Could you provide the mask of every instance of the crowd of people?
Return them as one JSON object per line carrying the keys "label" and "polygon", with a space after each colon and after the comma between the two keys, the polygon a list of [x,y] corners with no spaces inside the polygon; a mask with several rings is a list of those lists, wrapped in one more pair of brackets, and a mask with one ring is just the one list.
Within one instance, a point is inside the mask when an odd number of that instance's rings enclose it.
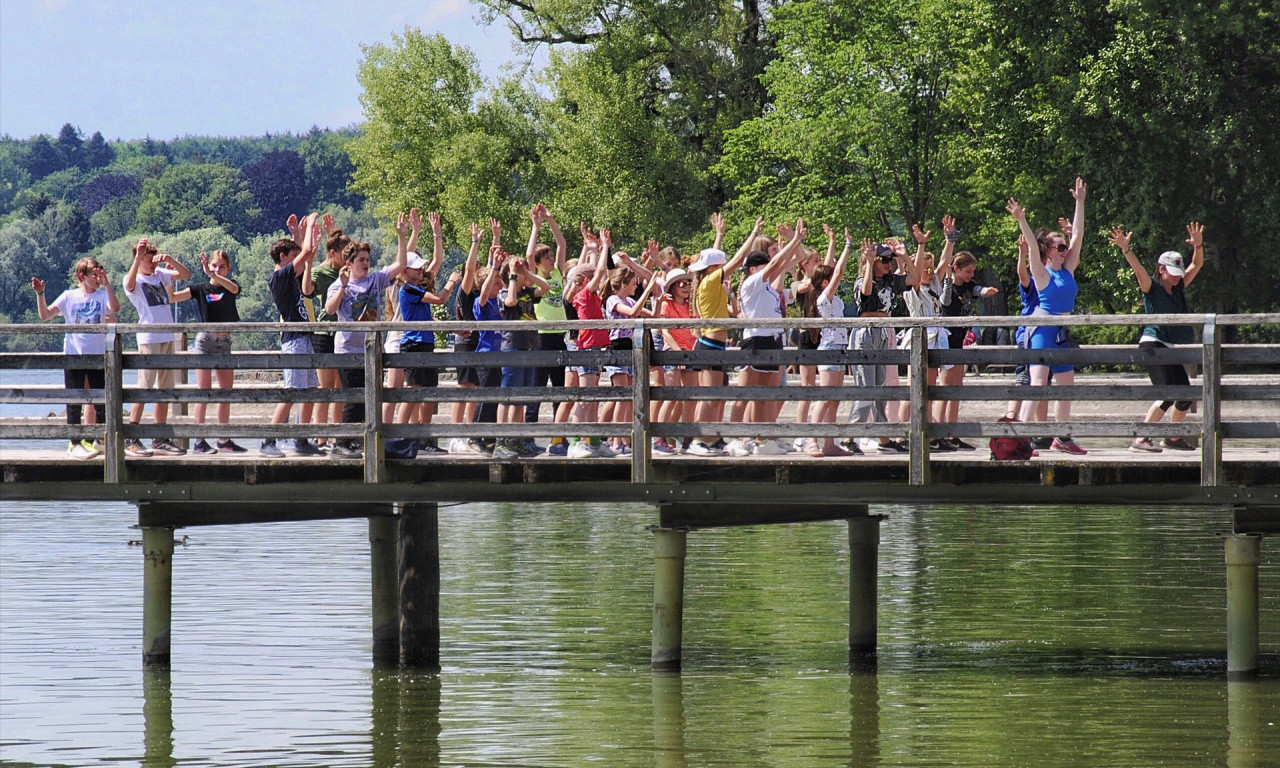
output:
{"label": "crowd of people", "polygon": [[[914,254],[903,240],[860,241],[825,225],[826,252],[805,245],[809,230],[804,219],[778,226],[775,238],[761,217],[731,257],[724,248],[725,220],[714,215],[712,245],[688,256],[651,240],[635,257],[615,248],[611,231],[580,225],[581,252],[571,260],[565,236],[551,211],[540,203],[530,208],[531,234],[522,256],[507,253],[498,221],[490,219],[487,251],[481,224],[470,224],[470,247],[463,265],[440,284],[445,251],[439,215],[427,214],[433,248],[429,261],[418,253],[424,221],[415,208],[396,217],[397,246],[393,263],[375,270],[369,244],[351,239],[328,214],[288,218],[289,235],[269,248],[274,267],[267,284],[282,323],[391,320],[410,325],[385,339],[386,352],[433,352],[438,346],[431,322],[441,305],[458,321],[534,320],[555,322],[649,318],[702,321],[697,329],[675,327],[649,331],[655,350],[698,350],[712,359],[735,343],[730,330],[705,321],[736,317],[754,321],[737,338],[737,348],[753,355],[795,346],[815,350],[882,350],[909,343],[909,336],[882,326],[839,326],[823,320],[847,317],[891,317],[903,307],[911,317],[951,318],[971,315],[975,299],[993,296],[999,289],[975,283],[976,257],[957,247],[963,238],[952,216],[942,217],[939,255],[931,252],[932,232],[913,225]],[[631,401],[574,400],[573,387],[630,386],[638,375],[655,385],[758,388],[782,385],[789,373],[766,355],[741,367],[711,364],[658,366],[639,372],[624,364],[532,367],[468,365],[456,367],[457,387],[547,388],[551,420],[565,427],[544,447],[531,438],[421,440],[414,447],[418,452],[484,454],[503,460],[547,454],[583,458],[630,455]],[[217,326],[239,320],[230,253],[199,254],[204,280],[175,291],[193,272],[143,237],[121,284],[142,325],[174,323],[173,305],[192,301],[201,324],[192,350],[200,356],[224,355],[232,350],[232,337]],[[1078,178],[1071,189],[1074,217],[1059,220],[1059,230],[1032,231],[1022,205],[1010,198],[1007,209],[1019,227],[1017,266],[1023,315],[1068,315],[1074,311],[1085,229],[1086,184]],[[766,456],[798,451],[816,457],[908,452],[907,442],[886,437],[865,441],[812,437],[789,441],[750,436],[726,442],[709,433],[681,441],[655,436],[651,448],[655,454]],[[456,352],[630,350],[639,342],[631,328],[513,327],[509,330],[474,330],[452,334]],[[1189,267],[1176,250],[1159,254],[1154,279],[1131,250],[1133,236],[1116,226],[1109,235],[1137,279],[1147,314],[1189,313],[1184,290],[1203,266],[1203,228],[1194,222],[1187,227],[1193,257]],[[44,282],[32,277],[40,319],[92,324],[116,321],[121,306],[101,263],[85,257],[72,270],[77,284],[46,304]],[[770,424],[778,420],[783,401],[760,399],[754,393],[738,399],[654,402],[649,417],[654,422]],[[899,384],[897,365],[797,365],[793,385],[874,387]],[[299,329],[282,332],[279,347],[285,355],[365,352],[365,331]],[[452,423],[536,423],[543,405],[459,400],[451,408]],[[364,368],[319,369],[285,368],[282,386],[294,389],[360,389],[366,385]],[[364,403],[299,402],[300,424],[364,423]],[[1067,326],[1037,325],[1018,329],[1017,344],[1028,349],[1063,349],[1074,345]],[[906,421],[907,404],[867,398],[851,403],[849,422]],[[295,455],[361,458],[361,440],[295,439]],[[1068,386],[1075,380],[1072,365],[1023,365],[1015,372],[1018,384]],[[435,402],[386,403],[383,423],[432,423]],[[424,366],[387,371],[387,387],[438,387],[438,367]],[[818,425],[836,422],[839,400],[798,401],[796,422]],[[1150,325],[1143,329],[1140,347],[1191,343],[1189,326]],[[925,332],[930,349],[960,349],[971,337],[968,328],[938,324]],[[154,439],[150,447],[132,437],[124,442],[127,456],[178,455],[186,451],[167,437]],[[68,332],[63,350],[68,354],[103,354],[104,335],[96,332]],[[142,354],[175,354],[175,334],[139,331],[136,342]],[[965,365],[944,365],[919,372],[932,385],[959,386],[965,378]],[[1153,403],[1145,421],[1183,420],[1193,404],[1180,400]],[[102,369],[67,369],[67,389],[102,389]],[[1048,401],[1010,402],[1007,417],[1046,422]],[[210,368],[196,370],[197,388],[233,387],[233,370]],[[1186,385],[1187,373],[1180,365],[1151,366],[1151,381],[1158,386]],[[192,443],[194,454],[244,453],[229,436]],[[139,388],[173,388],[174,369],[140,370]],[[943,425],[958,422],[960,401],[934,401],[928,418]],[[1190,450],[1185,440],[1136,438],[1133,451]],[[87,460],[103,450],[88,432],[70,441],[69,454]],[[574,424],[619,423],[616,437],[575,436]],[[929,441],[931,452],[975,450],[976,446],[950,435]],[[813,324],[789,336],[778,323],[790,309]],[[1087,451],[1064,435],[1040,447],[1077,455]],[[257,450],[267,458],[285,456],[275,439],[265,439]],[[289,421],[293,403],[280,402],[271,417],[274,425]],[[857,259],[851,294],[840,294],[847,266]],[[1055,403],[1056,421],[1070,421],[1070,399]],[[67,423],[81,424],[82,407],[68,404]],[[217,424],[230,424],[230,405],[217,405]],[[154,421],[166,423],[169,404],[156,402]],[[129,423],[140,423],[146,404],[131,405]],[[89,424],[105,420],[101,404],[89,409]],[[197,403],[193,420],[205,423],[206,403]],[[547,231],[555,245],[540,242]]]}

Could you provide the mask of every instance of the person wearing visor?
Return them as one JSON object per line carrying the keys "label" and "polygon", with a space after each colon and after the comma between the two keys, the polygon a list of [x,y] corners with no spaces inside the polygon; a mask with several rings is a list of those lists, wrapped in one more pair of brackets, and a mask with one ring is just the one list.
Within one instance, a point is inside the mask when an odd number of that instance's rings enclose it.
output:
{"label": "person wearing visor", "polygon": [[[1154,280],[1131,250],[1132,235],[1118,226],[1112,228],[1109,241],[1120,249],[1136,279],[1143,296],[1143,310],[1145,314],[1186,314],[1190,312],[1184,289],[1199,275],[1204,260],[1203,226],[1196,221],[1187,225],[1188,238],[1186,242],[1193,247],[1192,264],[1185,267],[1182,255],[1176,251],[1166,251],[1159,256]],[[1190,325],[1151,325],[1144,326],[1139,343],[1140,349],[1167,347],[1174,344],[1194,344],[1194,332]],[[1185,366],[1178,364],[1147,366],[1151,383],[1156,387],[1189,386],[1189,379]],[[1192,400],[1165,400],[1152,403],[1144,419],[1144,423],[1159,423],[1172,405],[1171,423],[1182,423],[1191,409]],[[1129,447],[1132,452],[1160,452],[1163,448],[1188,451],[1195,447],[1181,437],[1166,438],[1157,446],[1147,437],[1136,437]]]}

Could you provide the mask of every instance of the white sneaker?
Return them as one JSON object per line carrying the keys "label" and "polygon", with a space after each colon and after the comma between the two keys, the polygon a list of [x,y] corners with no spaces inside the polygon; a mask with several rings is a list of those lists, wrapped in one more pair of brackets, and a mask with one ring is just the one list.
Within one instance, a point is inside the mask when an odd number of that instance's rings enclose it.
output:
{"label": "white sneaker", "polygon": [[788,452],[802,452],[806,450],[805,441],[807,439],[798,437],[793,440],[791,445],[788,450]]}
{"label": "white sneaker", "polygon": [[692,442],[687,450],[687,455],[702,456],[719,456],[723,453],[710,446],[705,441],[697,440]]}
{"label": "white sneaker", "polygon": [[82,444],[78,442],[70,445],[68,449],[68,454],[71,458],[85,460],[93,458],[99,454],[91,451]]}
{"label": "white sneaker", "polygon": [[606,442],[603,442],[596,446],[591,446],[594,456],[598,458],[612,458],[618,455],[616,451]]}
{"label": "white sneaker", "polygon": [[775,456],[784,455],[789,452],[786,446],[775,440],[769,440],[765,439],[757,443],[754,450],[754,455],[765,456]]}
{"label": "white sneaker", "polygon": [[568,448],[567,458],[576,459],[592,458],[597,455],[590,444],[583,439]]}
{"label": "white sneaker", "polygon": [[750,456],[755,450],[755,445],[754,440],[748,438],[746,439],[735,439],[729,442],[726,448],[726,452],[731,456],[740,457]]}
{"label": "white sneaker", "polygon": [[453,438],[449,440],[447,451],[451,454],[465,454],[470,452],[465,438]]}

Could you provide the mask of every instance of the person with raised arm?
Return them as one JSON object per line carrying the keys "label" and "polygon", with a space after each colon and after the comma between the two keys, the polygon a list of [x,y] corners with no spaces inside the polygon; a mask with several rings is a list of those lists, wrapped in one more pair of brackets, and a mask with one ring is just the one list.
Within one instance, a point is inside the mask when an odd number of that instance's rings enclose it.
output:
{"label": "person with raised arm", "polygon": [[[325,304],[326,311],[336,314],[339,322],[358,322],[377,321],[380,315],[379,302],[385,290],[407,266],[409,217],[402,212],[396,219],[397,247],[395,262],[379,270],[371,270],[371,245],[354,240],[344,251],[344,265],[339,274],[339,280],[330,287]],[[365,331],[338,331],[335,335],[335,352],[342,354],[365,354]],[[360,441],[348,438],[337,442],[330,456],[338,458],[359,458],[363,456]],[[365,386],[364,367],[341,369],[343,387],[347,389],[361,389]],[[364,423],[366,416],[363,401],[344,403],[342,415],[343,423]]]}
{"label": "person with raised arm", "polygon": [[[543,203],[537,203],[530,212],[532,225],[526,252],[526,260],[538,277],[548,284],[549,288],[533,307],[538,321],[567,321],[564,296],[567,252],[567,242],[555,218]],[[560,366],[540,366],[534,369],[533,387],[551,386],[555,391],[564,391],[566,370]],[[567,352],[566,340],[567,329],[562,327],[538,330],[539,350]],[[553,456],[566,456],[568,446],[564,436],[559,435],[552,438],[546,452]],[[540,403],[526,405],[524,419],[526,423],[538,423]],[[559,422],[567,419],[568,410],[562,411],[558,398],[552,401],[552,421]],[[543,224],[551,231],[556,248],[538,242]],[[526,450],[531,451],[540,449],[532,437],[524,439]]]}
{"label": "person with raised arm", "polygon": [[[134,249],[134,260],[122,283],[126,294],[137,311],[139,324],[170,324],[174,322],[174,314],[168,295],[168,289],[176,281],[189,279],[192,273],[169,254],[161,254],[143,237]],[[174,355],[176,334],[169,332],[139,332],[136,337],[140,354]],[[159,453],[170,455],[183,455],[186,451],[167,438],[154,438],[151,449],[146,449],[138,439],[132,438],[125,441],[125,455],[144,457]],[[176,381],[176,370],[167,368],[157,370],[145,369],[138,372],[138,386],[142,389],[173,389]],[[167,424],[168,402],[153,403],[155,424]],[[131,424],[139,424],[146,404],[137,401],[130,408],[129,420]]]}
{"label": "person with raised arm", "polygon": [[[231,266],[230,256],[225,250],[215,250],[211,257],[202,252],[199,256],[202,270],[209,282],[193,285],[176,292],[169,285],[168,290],[171,304],[194,299],[201,322],[212,324],[240,322],[240,318],[236,304],[236,298],[240,291],[239,285],[229,277]],[[230,333],[213,330],[201,330],[196,336],[194,350],[197,355],[230,355],[232,343]],[[234,369],[225,368],[200,368],[196,370],[197,389],[210,390],[215,376],[220,389],[232,389],[234,381]],[[241,453],[247,451],[224,436],[213,447],[203,438],[198,438],[192,448],[192,453],[208,455],[224,451],[230,453]],[[193,406],[193,417],[196,424],[205,424],[207,404],[200,401]],[[230,402],[220,402],[217,411],[217,424],[229,424]]]}
{"label": "person with raised arm", "polygon": [[[83,257],[75,263],[72,273],[79,286],[62,292],[52,303],[46,304],[44,281],[33,276],[30,282],[37,299],[37,312],[41,321],[48,321],[61,315],[68,324],[99,324],[117,321],[120,305],[103,267],[95,258]],[[106,334],[87,332],[69,332],[64,335],[63,355],[105,355]],[[86,368],[68,368],[64,370],[64,385],[66,389],[105,389],[105,370],[101,367]],[[71,436],[68,452],[72,458],[91,459],[102,454],[101,443],[85,434],[79,437]],[[66,420],[68,425],[81,425],[83,408],[78,402],[66,405]],[[89,411],[88,424],[105,424],[105,404],[98,403]]]}
{"label": "person with raised arm", "polygon": [[[405,322],[421,324],[421,327],[410,327],[400,333],[400,351],[406,353],[433,353],[435,349],[435,334],[428,325],[434,320],[433,307],[445,304],[462,278],[457,271],[451,274],[442,291],[435,291],[435,277],[430,273],[427,262],[418,255],[413,253],[407,260],[406,267],[399,280],[399,291],[396,300],[400,308],[400,316]],[[432,402],[413,403],[402,402],[397,411],[395,420],[397,424],[421,423],[430,424],[436,412],[436,404]],[[426,366],[419,366],[405,369],[405,387],[424,388],[436,388],[438,384],[438,368]],[[423,453],[444,453],[434,438],[418,440],[418,450]]]}
{"label": "person with raised arm", "polygon": [[[727,284],[729,279],[751,252],[751,246],[761,234],[765,225],[764,217],[756,219],[752,230],[731,260],[719,247],[703,249],[696,260],[690,264],[689,272],[694,275],[695,308],[699,319],[718,319],[731,317]],[[704,354],[726,351],[728,343],[728,329],[703,327],[694,350]],[[703,387],[722,387],[728,384],[724,365],[700,364],[693,367],[699,371],[699,384]],[[700,423],[722,422],[725,405],[724,401],[711,401],[699,401],[695,411],[695,420]],[[705,456],[721,455],[723,451],[704,438],[692,441],[689,450],[690,455]],[[725,224],[722,216],[711,219],[716,229],[716,242],[722,244]]]}
{"label": "person with raised arm", "polygon": [[[939,297],[942,293],[942,281],[938,274],[934,255],[927,250],[927,244],[932,232],[922,230],[919,225],[912,225],[912,236],[917,244],[917,252],[908,266],[914,284],[902,294],[902,298],[910,316],[914,318],[933,318],[940,315]],[[947,349],[948,337],[947,328],[940,326],[928,326],[926,330],[926,348],[931,349]],[[936,385],[940,370],[937,365],[928,367],[925,373],[927,386]],[[900,401],[898,419],[901,423],[909,421],[910,401]],[[930,441],[931,449],[939,451],[954,451],[948,442]],[[900,343],[900,349],[910,349],[911,336],[908,332]],[[944,241],[943,259],[950,259],[950,253]],[[914,369],[908,368],[909,377],[918,375]]]}
{"label": "person with raised arm", "polygon": [[[338,278],[338,273],[343,265],[342,252],[352,239],[339,227],[331,214],[324,214],[321,218],[321,227],[325,243],[326,260],[311,270],[316,296],[326,297],[330,287]],[[313,410],[313,423],[318,425],[341,422],[341,403],[315,403]],[[312,342],[315,354],[332,354],[334,350],[334,335],[331,330],[313,331]],[[340,375],[337,368],[317,368],[318,387],[322,389],[336,389],[341,387]],[[337,316],[324,311],[322,300],[317,312],[316,322],[333,322]],[[332,448],[326,438],[318,438],[315,444],[323,451],[328,451]]]}
{"label": "person with raised arm", "polygon": [[[818,316],[824,320],[836,320],[844,318],[844,303],[838,292],[846,264],[851,251],[852,242],[847,227],[845,233],[845,245],[839,257],[833,265],[822,263],[813,271],[811,290],[817,295],[816,306]],[[837,445],[833,437],[829,435],[824,438],[811,437],[806,440],[804,449],[807,454],[814,457],[847,456],[861,453],[855,442],[851,451]],[[848,329],[823,323],[817,349],[821,351],[845,350],[848,343]],[[809,409],[809,424],[835,424],[839,400],[815,401]],[[817,366],[818,385],[824,387],[838,387],[843,385],[847,365],[826,363]]]}
{"label": "person with raised arm", "polygon": [[[1191,311],[1184,291],[1198,275],[1204,265],[1203,227],[1198,221],[1187,224],[1187,242],[1193,248],[1192,263],[1185,266],[1182,254],[1174,250],[1165,251],[1158,256],[1155,279],[1148,273],[1132,250],[1132,232],[1126,234],[1121,226],[1112,227],[1109,241],[1120,249],[1138,284],[1143,296],[1143,310],[1145,314],[1186,314]],[[1139,343],[1139,349],[1161,349],[1176,344],[1194,344],[1194,332],[1191,326],[1174,324],[1151,324],[1143,327]],[[1181,364],[1148,365],[1149,378],[1154,387],[1190,386],[1186,368]],[[1158,400],[1149,407],[1143,423],[1159,423],[1172,406],[1171,423],[1182,423],[1191,409],[1193,400]],[[1134,452],[1160,452],[1161,448],[1153,444],[1149,437],[1136,437],[1128,448]],[[1163,448],[1186,451],[1194,450],[1194,446],[1182,437],[1172,437],[1160,441]]]}
{"label": "person with raised arm", "polygon": [[[1030,230],[1023,207],[1011,198],[1006,210],[1016,219],[1029,248],[1028,263],[1039,300],[1034,316],[1068,315],[1074,311],[1078,285],[1073,275],[1080,262],[1084,227],[1084,209],[1087,187],[1081,178],[1077,178],[1070,191],[1075,203],[1070,244],[1060,232],[1042,231],[1037,235]],[[1030,329],[1027,346],[1031,349],[1065,349],[1072,346],[1069,327],[1043,326]],[[1074,384],[1074,366],[1067,364],[1030,366],[1031,386],[1047,386],[1051,371],[1057,385],[1070,386]],[[1059,435],[1052,440],[1050,448],[1076,456],[1088,453],[1068,436]],[[1070,400],[1060,400],[1055,403],[1056,419],[1060,424],[1070,421]],[[1025,422],[1034,417],[1033,400],[1022,404],[1021,420]]]}
{"label": "person with raised arm", "polygon": [[[649,271],[620,253],[622,265],[610,271],[608,280],[601,293],[604,304],[604,317],[609,320],[621,320],[653,316],[646,303],[658,283],[658,274],[649,272],[643,289],[637,298],[636,293],[641,276],[639,270]],[[647,371],[634,371],[630,365],[605,365],[606,384],[617,387],[632,387],[634,375],[647,375]],[[630,328],[614,328],[609,331],[611,351],[631,351],[635,342],[634,330]],[[615,423],[629,424],[632,420],[632,404],[629,398],[615,404],[612,417]],[[630,436],[621,436],[614,439],[613,449],[616,454],[629,455],[632,451]]]}
{"label": "person with raised arm", "polygon": [[[480,265],[478,259],[481,246],[481,224],[473,223],[469,226],[470,244],[454,304],[454,319],[460,321],[474,323],[476,319],[474,312],[475,301],[480,295],[480,287],[488,275],[488,267]],[[478,404],[474,401],[459,400],[451,405],[451,424],[473,423],[477,420]],[[478,336],[474,330],[469,329],[453,333],[453,351],[459,353],[475,353]],[[456,369],[457,386],[462,389],[470,389],[479,385],[478,367],[471,365],[458,365]],[[470,452],[470,441],[463,437],[455,437],[449,441],[448,453],[459,454]],[[490,218],[491,233],[494,247],[500,247],[500,225],[496,219]]]}
{"label": "person with raised arm", "polygon": [[[503,272],[505,285],[498,293],[497,299],[501,309],[501,320],[515,322],[530,322],[536,320],[535,307],[550,285],[535,273],[524,258],[507,259]],[[493,453],[495,459],[506,459],[537,456],[544,450],[533,441],[515,437],[507,437],[497,441]],[[522,329],[501,330],[500,352],[526,352],[538,349],[537,331]],[[536,373],[536,367],[516,364],[501,366],[501,388],[532,388]],[[524,422],[525,405],[516,403],[499,404],[497,421],[501,424],[520,424]]]}
{"label": "person with raised arm", "polygon": [[[661,318],[686,321],[691,318],[692,277],[684,269],[677,267],[665,272],[663,279],[664,289],[656,304],[657,316]],[[663,402],[657,413],[656,421],[677,423],[692,422],[695,404],[684,400],[669,400]],[[674,327],[661,330],[664,350],[692,351],[695,341],[693,331],[687,327]],[[688,387],[697,386],[697,372],[687,366],[670,365],[662,367],[663,379],[658,383],[671,387]],[[680,450],[680,445],[667,438],[655,437],[653,441],[653,452],[661,454],[674,454]]]}
{"label": "person with raised arm", "polygon": [[[270,252],[275,268],[268,278],[268,288],[283,323],[308,323],[313,321],[311,298],[315,291],[313,264],[320,237],[318,214],[312,213],[299,222],[296,216],[290,216],[289,229],[302,239],[280,238],[271,245]],[[299,330],[281,332],[281,351],[286,354],[309,355],[314,353],[312,331]],[[314,389],[319,386],[315,368],[285,368],[283,372],[283,387],[289,389]],[[263,440],[259,450],[261,455],[273,458],[283,457],[285,453],[277,446],[275,437]],[[285,401],[277,404],[272,417],[272,424],[287,423],[293,403]],[[301,456],[318,455],[321,451],[306,439],[297,439],[294,451]],[[299,423],[312,421],[313,402],[299,403]]]}
{"label": "person with raised arm", "polygon": [[[600,230],[598,237],[583,225],[584,248],[578,265],[570,271],[565,295],[576,311],[579,320],[604,320],[604,306],[600,295],[609,281],[608,250],[611,246],[611,232],[607,229]],[[610,446],[596,437],[582,437],[568,449],[568,458],[609,458],[616,455]],[[609,329],[599,328],[583,328],[578,331],[577,346],[579,351],[608,348],[611,342]],[[570,423],[597,423],[599,416],[599,407],[596,401],[576,401],[570,414]],[[575,366],[580,387],[598,387],[601,368],[594,365]]]}
{"label": "person with raised arm", "polygon": [[[492,246],[489,252],[487,270],[473,305],[473,316],[477,322],[490,322],[503,320],[503,309],[498,295],[503,286],[503,278],[506,263],[510,257],[500,246]],[[475,353],[489,353],[501,351],[502,333],[498,330],[486,329],[476,331]],[[497,388],[501,386],[502,370],[500,365],[481,364],[476,367],[479,388]],[[478,406],[475,418],[475,423],[497,423],[499,419],[500,405],[490,400]],[[496,442],[492,437],[473,438],[468,441],[468,451],[482,455],[492,455]]]}
{"label": "person with raised arm", "polygon": [[[422,266],[417,272],[415,284],[428,283],[428,289],[434,292],[434,279],[436,274],[418,252],[418,243],[423,223],[421,216],[416,208],[409,210],[409,223],[410,231],[407,245],[406,270],[401,272],[384,291],[380,319],[390,322],[403,322],[400,300],[400,290],[405,280],[409,260],[421,262]],[[401,368],[388,367],[384,371],[385,390],[403,387],[405,383],[405,371]],[[402,331],[389,331],[383,337],[383,353],[395,354],[400,352],[403,335]],[[387,400],[382,407],[382,422],[386,424],[395,423],[396,404]],[[437,271],[441,261],[442,245],[438,245],[438,252],[430,263]],[[439,217],[435,214],[434,227],[439,228]]]}

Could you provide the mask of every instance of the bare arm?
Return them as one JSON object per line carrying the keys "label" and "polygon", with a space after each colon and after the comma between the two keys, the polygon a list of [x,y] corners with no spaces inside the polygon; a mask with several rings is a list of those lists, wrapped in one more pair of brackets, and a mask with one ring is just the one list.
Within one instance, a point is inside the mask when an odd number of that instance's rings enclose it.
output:
{"label": "bare arm", "polygon": [[1064,267],[1073,274],[1080,263],[1084,230],[1084,207],[1087,189],[1086,185],[1081,178],[1077,177],[1071,193],[1075,200],[1075,207],[1072,224],[1071,239],[1067,255],[1064,261]]}
{"label": "bare arm", "polygon": [[397,238],[397,244],[396,261],[385,270],[388,278],[393,280],[404,271],[407,265],[408,242],[407,238],[409,227],[409,222],[406,214],[400,213],[397,218],[396,226]]}
{"label": "bare arm", "polygon": [[1188,238],[1186,242],[1193,246],[1192,264],[1186,268],[1183,281],[1184,287],[1189,285],[1199,274],[1203,266],[1204,260],[1203,237],[1203,225],[1197,222],[1192,222],[1187,225]]}
{"label": "bare arm", "polygon": [[1028,269],[1028,248],[1026,238],[1020,233],[1017,240],[1017,262],[1016,269],[1017,275],[1020,285],[1024,288],[1030,287],[1030,275]]}
{"label": "bare arm", "polygon": [[1027,245],[1028,252],[1027,259],[1037,291],[1042,289],[1049,284],[1050,276],[1040,257],[1039,245],[1029,225],[1026,220],[1025,211],[1015,199],[1010,197],[1006,209],[1016,220],[1023,237]]}
{"label": "bare arm", "polygon": [[461,282],[461,290],[463,294],[469,293],[475,290],[475,275],[477,270],[478,256],[480,245],[480,226],[473,222],[470,226],[471,244],[464,266]]}
{"label": "bare arm", "polygon": [[141,238],[135,246],[133,261],[123,283],[126,292],[131,293],[136,290],[136,282],[142,259],[151,257],[147,253],[149,243],[146,238]]}
{"label": "bare arm", "polygon": [[419,238],[423,223],[420,214],[416,208],[411,208],[409,212],[409,220],[410,232],[407,245],[407,251],[417,253]]}
{"label": "bare arm", "polygon": [[39,317],[41,321],[47,321],[57,317],[60,313],[57,309],[49,307],[46,303],[45,291],[46,289],[45,283],[37,277],[31,277],[31,284],[37,298],[37,308]]}
{"label": "bare arm", "polygon": [[184,265],[168,254],[161,254],[159,257],[160,263],[166,266],[177,274],[173,275],[175,280],[187,280],[191,278],[192,274],[190,270]]}
{"label": "bare arm", "polygon": [[756,221],[753,229],[739,249],[723,268],[723,272],[726,278],[739,268],[749,254],[751,245],[761,233],[765,225],[765,221],[763,217],[759,217]]}
{"label": "bare arm", "polygon": [[715,234],[712,247],[717,250],[722,250],[723,246],[723,242],[726,230],[726,224],[723,215],[718,212],[712,214],[711,221]]}
{"label": "bare arm", "polygon": [[876,257],[876,244],[868,238],[863,240],[861,251],[862,266],[860,270],[862,282],[860,288],[861,295],[868,296],[872,294],[874,279],[874,268],[873,263]]}
{"label": "bare arm", "polygon": [[615,308],[617,312],[629,318],[640,317],[652,317],[653,313],[647,308],[646,304],[649,297],[656,285],[657,282],[656,275],[649,278],[641,295],[635,300],[634,304],[629,306],[625,303],[621,301],[616,303]]}
{"label": "bare arm", "polygon": [[803,257],[803,241],[807,233],[807,227],[803,219],[798,219],[795,226],[794,235],[788,242],[765,266],[762,271],[764,281],[770,283],[781,277],[794,266],[796,262]]}
{"label": "bare arm", "polygon": [[556,243],[556,268],[563,276],[566,270],[567,252],[567,242],[555,218],[544,206],[543,210],[544,216],[544,220],[552,231],[552,236]]}
{"label": "bare arm", "polygon": [[1141,292],[1145,294],[1150,291],[1152,283],[1150,276],[1131,249],[1131,243],[1132,233],[1125,233],[1122,227],[1116,225],[1111,231],[1108,241],[1121,250],[1123,256],[1134,274]]}

